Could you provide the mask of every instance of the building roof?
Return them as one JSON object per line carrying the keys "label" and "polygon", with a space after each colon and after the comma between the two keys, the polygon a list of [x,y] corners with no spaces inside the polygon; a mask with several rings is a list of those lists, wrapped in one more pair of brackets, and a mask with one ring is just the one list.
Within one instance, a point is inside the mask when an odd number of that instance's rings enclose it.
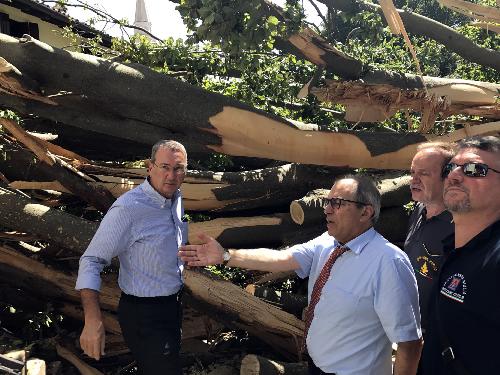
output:
{"label": "building roof", "polygon": [[112,37],[104,32],[95,29],[88,25],[66,15],[57,11],[52,8],[33,0],[0,0],[0,4],[4,4],[8,6],[16,8],[25,13],[62,28],[68,26],[72,28],[74,32],[86,38],[92,38],[98,35],[102,37],[102,45],[106,47],[111,47],[112,43]]}

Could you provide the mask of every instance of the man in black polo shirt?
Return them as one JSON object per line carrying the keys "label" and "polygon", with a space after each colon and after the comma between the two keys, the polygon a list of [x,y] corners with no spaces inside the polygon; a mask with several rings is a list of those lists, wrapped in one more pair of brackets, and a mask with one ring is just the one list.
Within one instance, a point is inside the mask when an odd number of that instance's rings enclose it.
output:
{"label": "man in black polo shirt", "polygon": [[429,323],[422,359],[422,369],[424,375],[435,375],[500,374],[500,356],[498,352],[498,343],[500,336],[500,141],[498,137],[490,136],[466,139],[458,144],[458,152],[443,170],[445,176],[444,201],[446,207],[452,213],[455,225],[455,235],[445,247],[446,257],[440,272],[432,300]]}
{"label": "man in black polo shirt", "polygon": [[437,142],[428,142],[420,145],[412,161],[410,172],[412,179],[410,185],[413,200],[417,202],[409,220],[409,228],[404,247],[414,269],[418,285],[422,328],[424,335],[427,328],[429,296],[436,279],[437,273],[443,259],[443,249],[442,240],[455,232],[450,212],[445,209],[443,197],[444,180],[442,176],[442,168],[452,157],[454,153],[454,147],[451,143]]}

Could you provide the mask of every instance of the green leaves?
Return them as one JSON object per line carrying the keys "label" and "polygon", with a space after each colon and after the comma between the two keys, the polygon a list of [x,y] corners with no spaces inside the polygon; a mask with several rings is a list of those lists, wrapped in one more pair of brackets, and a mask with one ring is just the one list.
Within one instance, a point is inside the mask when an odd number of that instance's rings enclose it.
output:
{"label": "green leaves", "polygon": [[[264,52],[272,51],[275,38],[280,36],[285,37],[287,33],[287,26],[282,24],[276,16],[267,16],[262,9],[263,3],[259,0],[204,0],[200,1],[190,0],[181,1],[177,8],[181,14],[187,27],[192,33],[189,40],[193,43],[201,41],[207,41],[220,47],[222,51],[236,57],[249,50]],[[290,14],[295,18],[299,15],[303,15],[302,11],[291,11]],[[300,7],[296,2],[294,6],[290,5],[290,9]]]}

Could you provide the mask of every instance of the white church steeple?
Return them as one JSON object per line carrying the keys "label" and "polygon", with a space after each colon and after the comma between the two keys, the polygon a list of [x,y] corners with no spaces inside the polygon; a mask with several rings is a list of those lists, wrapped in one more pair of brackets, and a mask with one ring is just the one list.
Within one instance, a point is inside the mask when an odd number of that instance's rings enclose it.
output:
{"label": "white church steeple", "polygon": [[[150,32],[151,32],[151,22],[149,22],[149,20],[146,8],[145,0],[136,0],[136,6],[134,26],[137,26],[142,28]],[[148,36],[143,31],[135,29],[134,34],[142,34]]]}

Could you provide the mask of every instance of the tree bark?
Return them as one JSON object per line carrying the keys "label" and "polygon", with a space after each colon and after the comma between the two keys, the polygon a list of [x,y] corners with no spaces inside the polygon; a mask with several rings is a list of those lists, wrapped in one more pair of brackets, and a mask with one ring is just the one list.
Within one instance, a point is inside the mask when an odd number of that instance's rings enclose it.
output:
{"label": "tree bark", "polygon": [[[396,169],[408,167],[417,145],[432,137],[419,134],[352,132],[300,131],[297,126],[286,120],[253,108],[230,98],[203,90],[153,71],[143,66],[112,63],[95,57],[49,48],[43,43],[30,39],[17,40],[1,34],[0,39],[0,54],[27,76],[35,80],[44,91],[45,95],[60,95],[52,98],[58,106],[28,100],[4,93],[0,94],[0,104],[22,113],[30,113],[62,123],[150,145],[162,138],[174,138],[186,145],[190,151],[216,151],[230,155],[249,156],[309,164],[354,167]],[[298,153],[295,145],[308,144]],[[161,92],[162,95],[151,96],[150,92]],[[61,91],[73,93],[61,95]]]}

